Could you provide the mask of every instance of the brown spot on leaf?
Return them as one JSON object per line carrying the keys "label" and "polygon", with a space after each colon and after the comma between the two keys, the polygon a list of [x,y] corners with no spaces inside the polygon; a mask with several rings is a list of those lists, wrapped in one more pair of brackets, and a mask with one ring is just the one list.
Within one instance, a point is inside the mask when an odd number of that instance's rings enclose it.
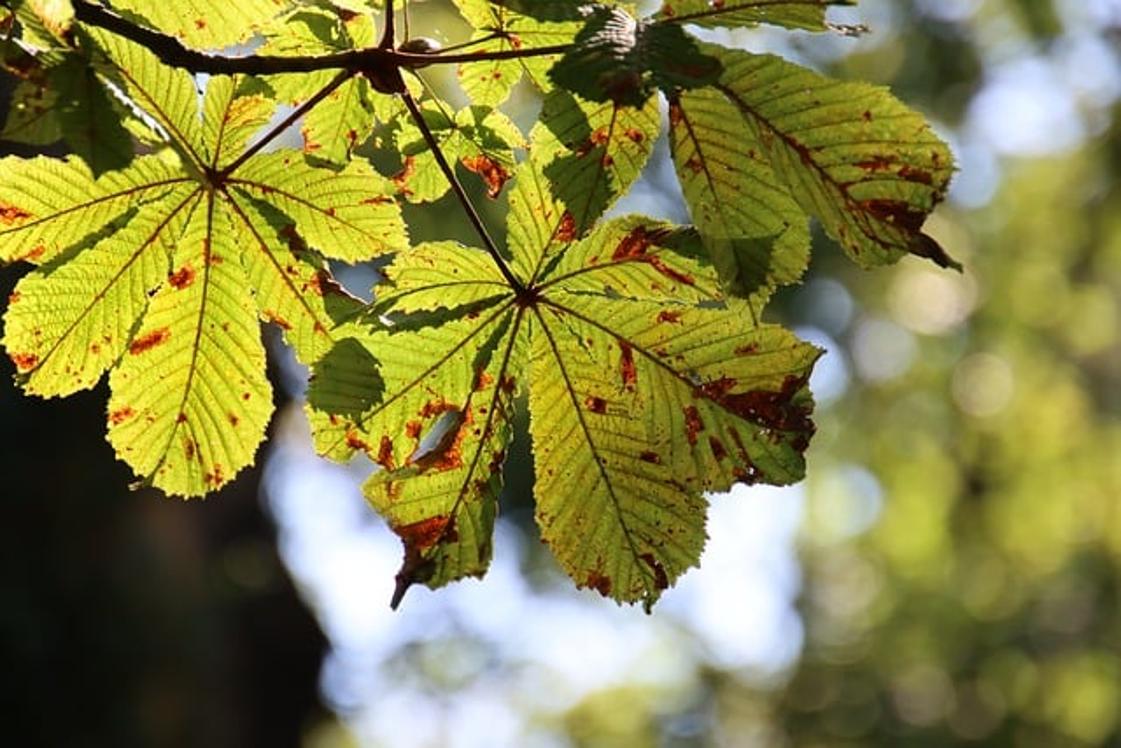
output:
{"label": "brown spot on leaf", "polygon": [[176,418],[176,423],[181,424],[186,423],[188,419],[186,414],[183,412],[179,412]]}
{"label": "brown spot on leaf", "polygon": [[932,175],[927,171],[913,167],[909,165],[903,165],[898,172],[900,177],[909,181],[920,183],[927,185],[932,185],[934,180]]}
{"label": "brown spot on leaf", "polygon": [[290,331],[293,325],[274,310],[264,310],[263,315],[268,321],[277,325],[286,331]]}
{"label": "brown spot on leaf", "polygon": [[476,375],[474,390],[481,391],[489,387],[494,381],[494,377],[489,374],[484,370],[479,370]]}
{"label": "brown spot on leaf", "polygon": [[423,427],[420,421],[413,420],[406,423],[405,432],[409,438],[418,439],[421,433]]}
{"label": "brown spot on leaf", "polygon": [[461,163],[470,171],[479,175],[487,186],[487,196],[492,199],[497,198],[506,182],[510,179],[510,173],[505,167],[494,159],[484,154],[461,159]]}
{"label": "brown spot on leaf", "polygon": [[195,280],[195,271],[188,265],[184,265],[182,268],[168,275],[168,282],[176,289],[181,290],[189,286]]}
{"label": "brown spot on leaf", "polygon": [[419,413],[422,418],[429,418],[450,411],[456,410],[456,407],[442,398],[437,400],[429,400],[423,405]]}
{"label": "brown spot on leaf", "polygon": [[665,310],[659,313],[656,319],[660,323],[668,323],[672,324],[679,323],[684,312]]}
{"label": "brown spot on leaf", "polygon": [[406,548],[406,552],[411,551],[419,553],[429,550],[442,542],[454,542],[458,540],[454,520],[446,515],[437,515],[414,523],[393,526],[393,530],[402,540]]}
{"label": "brown spot on leaf", "polygon": [[23,372],[34,368],[37,364],[39,360],[38,355],[31,353],[10,353],[9,356],[19,371]]}
{"label": "brown spot on leaf", "polygon": [[194,22],[195,28],[199,30],[203,30],[207,27],[207,23],[205,19],[201,18],[197,18]]}
{"label": "brown spot on leaf", "polygon": [[8,300],[9,306],[13,305],[19,302],[21,298],[21,293],[18,291],[12,291],[9,295]]}
{"label": "brown spot on leaf", "polygon": [[0,203],[0,224],[11,225],[23,221],[32,217],[32,214],[14,205],[4,203]]}
{"label": "brown spot on leaf", "polygon": [[867,172],[874,173],[892,170],[896,162],[893,156],[888,156],[880,155],[855,163],[855,166]]}
{"label": "brown spot on leaf", "polygon": [[637,375],[632,346],[620,340],[619,344],[621,351],[620,369],[623,385],[627,390],[632,391],[635,389]]}
{"label": "brown spot on leaf", "polygon": [[585,582],[585,586],[595,590],[605,597],[609,596],[612,588],[612,582],[610,578],[594,570],[589,573]]}
{"label": "brown spot on leaf", "polygon": [[413,191],[407,186],[416,171],[416,162],[414,156],[406,156],[403,161],[401,170],[391,177],[391,180],[401,193],[407,195],[412,194]]}
{"label": "brown spot on leaf", "polygon": [[165,342],[171,337],[170,328],[164,327],[152,331],[144,335],[133,340],[129,346],[129,352],[133,355],[139,355]]}
{"label": "brown spot on leaf", "polygon": [[645,553],[640,556],[641,560],[649,566],[654,575],[654,585],[657,590],[664,590],[668,588],[668,578],[665,570],[662,564],[654,557],[652,553]]}
{"label": "brown spot on leaf", "polygon": [[585,406],[590,411],[597,414],[602,414],[606,413],[606,401],[604,398],[595,396],[588,396],[585,400]]}
{"label": "brown spot on leaf", "polygon": [[231,412],[232,413],[227,413],[227,420],[233,427],[237,427],[240,421],[239,417],[235,414]]}
{"label": "brown spot on leaf", "polygon": [[652,239],[644,226],[637,226],[624,237],[617,246],[612,255],[613,260],[618,261],[642,257],[652,243]]}
{"label": "brown spot on leaf", "polygon": [[691,445],[696,445],[699,432],[705,428],[700,418],[698,410],[695,406],[690,405],[684,408],[686,436]]}
{"label": "brown spot on leaf", "polygon": [[185,456],[188,461],[193,460],[197,451],[196,443],[193,439],[187,438],[184,442],[184,452]]}
{"label": "brown spot on leaf", "polygon": [[46,247],[42,244],[38,244],[27,252],[14,259],[30,262],[37,262],[42,258],[46,251]]}
{"label": "brown spot on leaf", "polygon": [[642,143],[645,139],[645,134],[639,130],[633,127],[627,129],[625,132],[626,137],[635,143]]}
{"label": "brown spot on leaf", "polygon": [[319,296],[336,295],[345,295],[346,293],[338,282],[325,270],[319,270],[307,284],[306,289]]}
{"label": "brown spot on leaf", "polygon": [[736,348],[734,352],[738,355],[744,356],[756,354],[759,350],[759,344],[754,342]]}
{"label": "brown spot on leaf", "polygon": [[780,392],[754,390],[732,394],[724,383],[731,380],[723,379],[708,383],[701,388],[704,394],[741,418],[777,431],[800,432],[808,436],[814,432],[814,426],[810,417],[810,406],[793,402],[794,397],[805,384],[805,378],[789,375],[784,381]]}
{"label": "brown spot on leaf", "polygon": [[129,406],[125,406],[121,408],[113,411],[108,414],[108,422],[113,425],[118,425],[131,418],[136,414],[133,408]]}
{"label": "brown spot on leaf", "polygon": [[206,473],[204,476],[204,482],[208,485],[216,489],[221,487],[225,482],[226,480],[223,474],[223,469],[221,465],[217,463],[214,463],[210,472]]}
{"label": "brown spot on leaf", "polygon": [[577,237],[577,229],[575,219],[571,212],[566,210],[563,215],[554,235],[554,239],[558,242],[566,243],[571,242]]}
{"label": "brown spot on leaf", "polygon": [[393,445],[391,440],[387,435],[383,435],[380,440],[378,453],[375,461],[387,470],[395,470],[395,462],[393,454]]}
{"label": "brown spot on leaf", "polygon": [[665,276],[679,283],[690,286],[695,285],[695,279],[691,276],[675,269],[666,264],[660,257],[651,256],[646,258],[646,261],[660,273]]}
{"label": "brown spot on leaf", "polygon": [[878,219],[913,232],[919,232],[926,218],[926,213],[917,209],[903,201],[884,199],[873,199],[860,202],[860,206]]}
{"label": "brown spot on leaf", "polygon": [[710,448],[716,460],[720,461],[726,458],[728,453],[722,442],[716,436],[709,436],[709,442]]}
{"label": "brown spot on leaf", "polygon": [[661,464],[661,459],[659,455],[652,451],[645,451],[639,454],[639,458],[643,461],[653,464]]}
{"label": "brown spot on leaf", "polygon": [[345,441],[349,449],[370,453],[372,450],[370,444],[363,440],[354,429],[349,429],[345,436]]}

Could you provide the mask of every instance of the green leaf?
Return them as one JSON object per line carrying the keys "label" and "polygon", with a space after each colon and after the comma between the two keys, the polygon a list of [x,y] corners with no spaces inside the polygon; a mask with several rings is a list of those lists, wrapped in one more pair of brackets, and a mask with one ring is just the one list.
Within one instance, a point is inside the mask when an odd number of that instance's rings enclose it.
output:
{"label": "green leaf", "polygon": [[228,215],[217,209],[214,192],[199,193],[181,224],[171,226],[175,243],[171,255],[172,267],[179,268],[157,290],[137,332],[110,377],[109,440],[119,455],[139,473],[170,494],[195,495],[220,488],[252,460],[272,412],[271,388],[264,373],[265,355],[244,269],[236,260],[239,251]]}
{"label": "green leaf", "polygon": [[355,261],[408,246],[390,181],[357,162],[338,172],[309,165],[301,154],[287,151],[253,155],[228,174],[272,111],[272,102],[233,79],[212,78],[200,110],[197,99],[190,113],[178,107],[183,88],[149,89],[149,82],[165,79],[155,73],[128,88],[162,115],[173,150],[135,160],[128,168],[95,179],[83,162],[46,159],[0,161],[0,250],[6,260],[25,259],[46,263],[18,283],[6,314],[4,343],[27,392],[53,397],[91,386],[110,368],[109,441],[138,474],[169,494],[193,496],[217,489],[251,462],[272,410],[258,319],[278,325],[300,360],[311,365],[334,345],[336,327],[355,316],[362,305],[332,280],[323,257]]}
{"label": "green leaf", "polygon": [[546,264],[574,240],[584,235],[591,226],[637,179],[649,158],[660,129],[660,117],[656,98],[652,97],[640,108],[625,107],[617,104],[584,102],[563,91],[555,91],[546,98],[540,121],[531,132],[531,158],[520,166],[510,199],[511,210],[507,219],[513,262],[530,277],[536,276]]}
{"label": "green leaf", "polygon": [[825,229],[857,263],[867,267],[893,262],[908,253],[926,257],[943,266],[959,267],[921,228],[927,216],[944,197],[954,167],[950,149],[931,130],[924,118],[895,99],[886,89],[862,83],[839,82],[774,56],[750,54],[706,46],[705,50],[721,59],[726,69],[717,88],[730,100],[754,135],[745,147],[758,147],[767,156],[776,174],[785,182],[803,209],[820,220]]}
{"label": "green leaf", "polygon": [[13,89],[7,118],[0,132],[0,140],[23,143],[31,145],[48,145],[62,139],[61,127],[54,113],[59,101],[59,95],[48,86],[45,75],[18,81]]}
{"label": "green leaf", "polygon": [[204,164],[205,143],[202,136],[198,105],[199,93],[191,76],[184,70],[167,67],[161,63],[144,47],[99,29],[91,29],[86,32],[102,54],[92,53],[92,60],[99,73],[115,84],[150,117],[163,132],[167,140],[188,163]]}
{"label": "green leaf", "polygon": [[[301,129],[305,152],[325,161],[342,165],[350,160],[355,150],[369,138],[376,120],[386,121],[403,110],[395,98],[377,93],[364,76],[352,76],[333,91],[304,118]],[[262,50],[263,54],[284,56],[319,55],[338,53],[374,45],[374,28],[369,15],[333,12],[323,9],[301,7],[267,27],[264,32],[267,41]],[[304,73],[265,76],[280,101],[297,107],[313,96],[335,77],[336,71],[327,70]]]}
{"label": "green leaf", "polygon": [[51,112],[59,125],[60,133],[72,152],[85,160],[95,175],[126,166],[132,157],[132,140],[124,125],[121,108],[97,78],[93,67],[76,55],[67,55],[61,64],[48,68],[49,84],[56,98]]}
{"label": "green leaf", "polygon": [[377,173],[366,161],[354,160],[340,171],[312,166],[300,154],[290,151],[278,151],[253,158],[229,178],[232,195],[259,199],[273,206],[298,226],[299,234],[306,243],[327,257],[353,263],[379,255],[400,250],[408,246],[407,234],[399,208],[392,198],[395,190],[392,181]]}
{"label": "green leaf", "polygon": [[169,188],[188,179],[174,162],[157,157],[138,160],[127,170],[108,173],[95,180],[88,166],[78,159],[62,160],[41,157],[27,160],[11,157],[0,161],[0,261],[12,262],[21,260],[36,263],[51,261],[64,250],[96,234],[135,205],[162,197]]}
{"label": "green leaf", "polygon": [[[571,43],[582,26],[582,17],[578,12],[542,19],[516,11],[530,11],[529,7],[508,8],[482,0],[454,0],[463,17],[475,28],[470,49],[481,54],[563,45]],[[546,92],[552,88],[547,72],[558,59],[559,55],[479,61],[461,64],[457,72],[460,84],[471,103],[494,107],[504,102],[517,83],[525,77],[539,91]]]}
{"label": "green leaf", "polygon": [[69,38],[75,15],[73,7],[70,0],[25,0],[26,7],[31,10],[52,36],[59,40],[65,40]]}
{"label": "green leaf", "polygon": [[[523,270],[524,294],[514,294],[483,252],[448,244],[427,245],[399,255],[388,268],[370,324],[347,326],[352,339],[332,365],[347,373],[338,389],[319,370],[309,404],[318,450],[338,460],[362,450],[382,466],[366,485],[367,496],[403,539],[405,554],[394,603],[413,582],[435,587],[485,571],[515,395],[528,390],[536,476],[537,519],[544,539],[575,582],[620,601],[650,604],[700,556],[704,541],[704,491],[728,489],[735,481],[789,483],[802,477],[803,454],[813,429],[806,380],[819,352],[776,326],[747,324],[740,303],[723,299],[714,270],[699,261],[696,233],[636,216],[607,222],[575,243],[535,278]],[[550,206],[532,203],[532,196],[547,197],[547,191],[519,185],[511,195],[512,225],[536,226]],[[368,393],[362,394],[355,343],[382,365]],[[518,241],[550,241],[550,233],[522,232]],[[533,180],[540,168],[521,167],[519,179]],[[544,256],[543,248],[521,245],[511,249]],[[372,403],[358,414],[353,403]]]}
{"label": "green leaf", "polygon": [[610,101],[623,105],[640,106],[658,89],[671,90],[693,88],[715,82],[721,73],[720,63],[712,57],[702,54],[693,39],[676,25],[659,25],[637,20],[623,9],[597,8],[575,39],[575,44],[549,72],[554,83],[591,101],[603,102]]}
{"label": "green leaf", "polygon": [[157,29],[180,38],[188,46],[203,49],[223,48],[248,40],[255,30],[280,12],[286,3],[276,0],[239,0],[233,3],[222,0],[177,0],[173,2],[154,2],[150,0],[114,0],[113,7],[144,19]]}
{"label": "green leaf", "polygon": [[753,26],[763,23],[813,31],[823,31],[836,28],[826,21],[827,10],[833,6],[849,6],[857,4],[855,0],[664,0],[655,18],[664,22],[686,23],[704,27],[728,27]]}
{"label": "green leaf", "polygon": [[[422,111],[426,123],[436,138],[448,163],[457,163],[483,180],[489,197],[496,198],[510,177],[515,165],[514,148],[524,146],[524,139],[516,125],[505,115],[488,107],[474,106],[463,108],[450,120],[443,110],[426,106]],[[410,118],[404,118],[394,138],[405,165],[396,179],[399,189],[410,202],[431,202],[441,197],[451,188],[419,128]]]}
{"label": "green leaf", "polygon": [[732,103],[718,91],[702,89],[671,96],[669,105],[670,145],[676,171],[689,209],[728,293],[748,299],[757,316],[775,287],[798,281],[808,264],[810,243],[806,216],[785,185],[776,175],[761,146]]}

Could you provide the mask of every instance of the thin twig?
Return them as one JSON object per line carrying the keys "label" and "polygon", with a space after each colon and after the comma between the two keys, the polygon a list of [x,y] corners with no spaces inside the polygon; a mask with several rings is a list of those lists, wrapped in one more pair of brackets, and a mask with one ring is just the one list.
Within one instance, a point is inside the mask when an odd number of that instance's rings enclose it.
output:
{"label": "thin twig", "polygon": [[383,30],[382,38],[377,47],[384,50],[391,50],[395,49],[395,29],[394,6],[393,0],[386,0],[385,5],[384,22],[385,26]]}
{"label": "thin twig", "polygon": [[523,285],[512,272],[502,256],[486,228],[472,202],[456,176],[453,169],[446,159],[437,140],[425,121],[418,105],[407,90],[400,94],[415,123],[420,130],[427,144],[473,226],[505,279],[517,295],[523,294],[525,289]]}
{"label": "thin twig", "polygon": [[296,121],[307,113],[336,89],[354,75],[352,71],[342,70],[326,85],[315,94],[295,109],[292,113],[232,162],[220,170],[219,177],[226,177],[233,173],[242,165],[278,136]]}

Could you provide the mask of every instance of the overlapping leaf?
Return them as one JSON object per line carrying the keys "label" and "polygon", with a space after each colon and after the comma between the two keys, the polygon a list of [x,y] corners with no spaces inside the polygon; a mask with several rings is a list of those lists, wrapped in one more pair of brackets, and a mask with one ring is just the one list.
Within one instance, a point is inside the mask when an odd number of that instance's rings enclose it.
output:
{"label": "overlapping leaf", "polygon": [[[518,186],[511,192],[511,251],[527,288],[520,294],[509,287],[484,252],[449,244],[423,245],[399,256],[388,269],[369,320],[348,327],[352,337],[323,360],[311,391],[312,418],[320,451],[337,459],[362,450],[382,466],[366,485],[367,494],[405,542],[405,560],[398,578],[398,597],[414,581],[434,587],[485,571],[516,393],[528,392],[536,472],[535,493],[542,536],[574,581],[620,601],[651,603],[698,559],[704,542],[704,490],[725,490],[736,481],[788,483],[802,476],[802,455],[813,429],[806,381],[818,351],[777,327],[747,324],[738,303],[724,300],[712,268],[694,259],[701,255],[696,232],[638,217],[612,220],[550,257],[553,232],[513,229],[546,225],[555,205],[539,185]],[[376,390],[364,392],[359,371],[375,357],[380,361]],[[532,182],[541,172],[531,164],[519,170],[519,178]]]}
{"label": "overlapping leaf", "polygon": [[670,90],[693,88],[715,82],[720,73],[720,62],[700,52],[692,38],[676,25],[650,23],[636,19],[624,9],[600,7],[592,11],[570,49],[551,69],[549,75],[556,84],[591,101],[612,101],[622,105],[641,106],[657,89]]}
{"label": "overlapping leaf", "polygon": [[[136,159],[128,168],[96,178],[81,160],[0,160],[0,255],[6,260],[27,259],[41,264],[17,285],[6,313],[4,343],[27,391],[46,396],[64,395],[92,385],[110,368],[109,440],[136,472],[170,494],[197,495],[217,489],[251,461],[272,409],[257,320],[278,324],[301,360],[312,364],[332,345],[335,327],[360,306],[331,280],[321,257],[353,261],[407,246],[391,182],[357,163],[340,172],[314,168],[298,153],[280,151],[238,160],[251,139],[271,118],[273,103],[230,78],[212,77],[200,110],[192,81],[159,66],[132,44],[113,39],[97,62],[167,134],[172,150]],[[224,166],[237,160],[240,166],[228,174]]]}
{"label": "overlapping leaf", "polygon": [[[751,136],[738,144],[738,154],[754,162],[761,152],[804,210],[820,220],[825,229],[855,261],[866,267],[891,262],[908,253],[926,257],[943,266],[957,266],[935,241],[921,232],[924,221],[944,196],[953,170],[953,156],[944,142],[935,135],[921,115],[907,108],[883,88],[861,83],[835,81],[775,56],[745,53],[707,45],[702,49],[722,62],[725,70],[716,88],[727,98],[749,130]],[[701,125],[683,134],[680,129],[690,127],[687,116],[677,120],[675,139],[702,136],[720,137],[720,128]],[[729,107],[716,103],[726,116]]]}
{"label": "overlapping leaf", "polygon": [[[444,157],[451,163],[458,163],[483,181],[489,197],[496,198],[512,174],[514,167],[514,148],[524,146],[524,139],[516,125],[502,113],[484,106],[470,106],[461,110],[451,117],[443,110],[433,107],[425,107],[423,113],[427,125],[436,138]],[[450,186],[440,169],[419,128],[409,118],[404,118],[395,138],[404,166],[396,180],[404,196],[411,202],[430,202],[444,195]]]}
{"label": "overlapping leaf", "polygon": [[[547,3],[534,2],[525,7],[510,8],[485,0],[454,0],[455,5],[474,30],[471,49],[481,54],[569,44],[582,27],[582,16],[576,3],[564,4],[563,12],[534,17],[517,11],[529,11]],[[556,60],[556,55],[518,59],[498,59],[464,63],[459,67],[458,74],[461,87],[473,103],[488,106],[497,106],[505,101],[516,84],[525,77],[538,90],[546,92],[552,88],[547,72]]]}
{"label": "overlapping leaf", "polygon": [[727,290],[749,300],[756,315],[776,286],[798,281],[809,260],[810,240],[806,216],[773,168],[765,152],[733,104],[720,91],[707,89],[683,92],[670,98],[669,110],[671,151],[685,200]]}
{"label": "overlapping leaf", "polygon": [[[350,159],[353,151],[369,137],[377,118],[385,121],[402,110],[392,97],[377,94],[369,80],[362,76],[353,76],[341,84],[304,118],[302,128],[305,151],[329,162],[344,163]],[[317,55],[336,53],[374,45],[375,30],[369,14],[337,13],[313,7],[301,7],[266,28],[263,53],[280,56]],[[290,105],[300,105],[329,83],[336,73],[330,70],[305,73],[277,75],[266,78],[279,100]]]}
{"label": "overlapping leaf", "polygon": [[826,21],[827,10],[832,6],[854,5],[856,0],[665,0],[655,17],[660,20],[691,24],[704,27],[726,27],[753,26],[763,23],[814,31],[823,31],[832,28]]}
{"label": "overlapping leaf", "polygon": [[260,27],[283,11],[290,3],[286,0],[238,0],[234,3],[223,0],[176,0],[172,2],[158,2],[151,0],[113,0],[112,7],[143,19],[159,30],[180,38],[189,46],[201,49],[222,48],[245,41]]}

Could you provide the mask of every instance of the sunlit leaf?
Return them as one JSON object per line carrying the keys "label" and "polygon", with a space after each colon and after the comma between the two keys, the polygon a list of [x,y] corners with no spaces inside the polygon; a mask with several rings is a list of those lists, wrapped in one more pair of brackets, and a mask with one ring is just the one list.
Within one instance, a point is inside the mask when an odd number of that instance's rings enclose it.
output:
{"label": "sunlit leaf", "polygon": [[814,31],[823,31],[832,27],[825,21],[829,7],[855,5],[857,0],[664,0],[655,18],[661,20],[707,27],[727,27],[752,26],[763,23]]}
{"label": "sunlit leaf", "polygon": [[776,286],[798,281],[808,262],[810,240],[806,216],[782,180],[776,175],[764,151],[732,103],[716,90],[686,91],[669,99],[670,147],[684,196],[714,263],[729,292],[750,299],[757,312]]}
{"label": "sunlit leaf", "polygon": [[360,304],[332,280],[323,257],[354,261],[405,248],[407,239],[389,180],[356,162],[340,172],[314,167],[293,151],[241,156],[272,115],[273,102],[233,78],[213,78],[201,103],[189,79],[129,71],[159,67],[138,48],[115,49],[120,53],[99,63],[107,74],[123,82],[134,104],[159,121],[172,148],[95,179],[81,160],[0,160],[1,247],[4,259],[44,263],[16,285],[6,314],[4,343],[27,391],[48,397],[90,387],[110,368],[109,441],[140,476],[170,494],[199,495],[219,488],[251,462],[272,410],[258,320],[277,324],[301,360],[310,365],[332,347],[336,327],[357,314]]}
{"label": "sunlit leaf", "polygon": [[[602,224],[540,271],[524,272],[525,292],[511,290],[484,252],[446,244],[425,245],[397,257],[377,291],[376,316],[351,327],[350,355],[331,363],[346,372],[343,386],[334,390],[319,370],[310,403],[319,451],[339,460],[361,450],[382,466],[367,483],[367,495],[403,540],[406,549],[395,602],[411,582],[437,586],[486,570],[501,469],[509,442],[514,394],[528,390],[536,476],[537,518],[545,541],[574,580],[618,601],[651,603],[698,559],[705,539],[703,490],[724,490],[737,481],[787,483],[802,477],[802,456],[813,430],[806,379],[819,352],[778,327],[746,324],[740,304],[723,299],[714,271],[702,262],[695,232],[632,216]],[[537,226],[550,205],[534,204],[549,193],[535,186],[511,192],[512,225]],[[362,401],[354,342],[381,363],[365,410],[356,414],[350,404]],[[549,232],[511,231],[511,254],[544,257]],[[530,165],[519,170],[519,179],[533,180],[541,172]]]}
{"label": "sunlit leaf", "polygon": [[288,3],[283,0],[238,0],[232,3],[221,0],[177,0],[173,2],[154,2],[150,0],[114,0],[113,7],[139,16],[163,32],[179,37],[189,46],[204,49],[222,48],[247,40],[256,29],[283,10]]}
{"label": "sunlit leaf", "polygon": [[718,88],[737,109],[754,136],[744,147],[761,149],[804,210],[819,219],[827,232],[863,267],[892,262],[907,252],[929,258],[944,266],[956,266],[937,243],[921,231],[927,216],[943,198],[953,170],[953,157],[946,144],[933,133],[922,116],[904,106],[885,89],[867,84],[832,80],[775,56],[750,54],[707,46],[703,49],[722,60],[725,70]]}

